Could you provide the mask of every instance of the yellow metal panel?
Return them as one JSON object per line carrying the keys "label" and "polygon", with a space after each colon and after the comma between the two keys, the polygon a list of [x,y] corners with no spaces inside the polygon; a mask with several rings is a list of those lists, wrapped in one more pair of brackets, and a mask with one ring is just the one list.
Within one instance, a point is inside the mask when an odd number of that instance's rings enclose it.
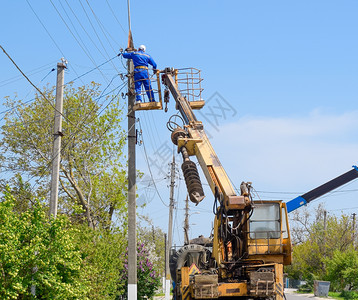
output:
{"label": "yellow metal panel", "polygon": [[182,267],[181,270],[181,291],[182,299],[192,299],[190,295],[191,293],[191,291],[189,283],[189,267]]}
{"label": "yellow metal panel", "polygon": [[178,140],[178,150],[182,148],[184,145],[188,152],[189,157],[195,155],[195,148],[196,143],[200,143],[203,141],[200,139],[195,139],[179,137]]}
{"label": "yellow metal panel", "polygon": [[292,247],[290,235],[290,230],[289,226],[287,210],[286,203],[282,203],[282,207],[284,208],[281,213],[285,213],[286,218],[286,222],[288,237],[283,239],[284,251],[285,254],[284,259],[284,265],[290,265],[292,260]]}
{"label": "yellow metal panel", "polygon": [[162,105],[162,100],[161,85],[160,76],[160,72],[158,69],[156,72],[157,81],[158,93],[159,99],[159,101]]}
{"label": "yellow metal panel", "polygon": [[221,244],[218,237],[218,229],[220,225],[220,223],[217,217],[215,215],[214,224],[214,232],[213,247],[213,251],[212,253],[218,265],[222,264],[221,263],[221,255],[219,249],[221,248]]}
{"label": "yellow metal panel", "polygon": [[181,278],[182,286],[190,285],[189,284],[189,267],[182,267],[181,270]]}
{"label": "yellow metal panel", "polygon": [[[213,193],[215,193],[215,186],[218,182],[220,191],[224,194],[225,202],[226,202],[229,196],[236,196],[235,191],[230,181],[213,148],[207,136],[203,130],[199,130],[188,127],[189,136],[194,139],[198,139],[202,140],[202,143],[196,145],[196,155],[205,175]],[[211,169],[211,172],[208,170]]]}
{"label": "yellow metal panel", "polygon": [[203,100],[199,101],[190,101],[189,103],[191,108],[194,109],[200,109],[205,105],[205,101]]}
{"label": "yellow metal panel", "polygon": [[276,300],[284,300],[284,293],[283,274],[283,265],[281,264],[275,264],[275,282],[276,296]]}
{"label": "yellow metal panel", "polygon": [[181,299],[186,299],[184,300],[192,299],[191,294],[191,290],[189,285],[185,286],[183,286],[181,291],[182,297]]}
{"label": "yellow metal panel", "polygon": [[[260,265],[260,266],[264,266],[275,263],[279,264],[283,264],[283,255],[277,255],[271,254],[269,255],[250,255],[249,258],[250,259],[257,261],[261,261],[260,260],[264,262],[264,265]],[[256,267],[258,266],[257,264]]]}
{"label": "yellow metal panel", "polygon": [[251,255],[273,254],[283,254],[283,246],[280,239],[268,239],[270,240],[264,239],[249,239],[248,244],[248,254]]}
{"label": "yellow metal panel", "polygon": [[219,293],[219,296],[222,297],[246,296],[247,294],[247,283],[219,283],[218,289]]}

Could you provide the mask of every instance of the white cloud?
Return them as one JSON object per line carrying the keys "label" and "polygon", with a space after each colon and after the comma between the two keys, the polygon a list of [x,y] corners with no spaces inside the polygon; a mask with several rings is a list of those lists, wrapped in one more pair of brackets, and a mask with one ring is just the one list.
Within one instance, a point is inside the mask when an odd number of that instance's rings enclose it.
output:
{"label": "white cloud", "polygon": [[301,190],[307,187],[312,188],[325,182],[349,170],[352,165],[358,163],[358,110],[341,114],[325,114],[316,109],[306,117],[296,117],[272,118],[256,116],[245,116],[236,122],[220,126],[220,132],[213,135],[212,144],[228,173],[237,186],[243,180],[252,181],[257,189],[290,190]]}

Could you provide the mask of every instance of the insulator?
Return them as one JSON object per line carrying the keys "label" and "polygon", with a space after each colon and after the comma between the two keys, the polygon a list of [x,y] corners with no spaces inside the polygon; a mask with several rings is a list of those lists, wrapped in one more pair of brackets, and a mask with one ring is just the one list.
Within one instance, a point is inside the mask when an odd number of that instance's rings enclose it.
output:
{"label": "insulator", "polygon": [[189,160],[185,160],[182,165],[182,169],[184,176],[188,192],[190,199],[192,202],[197,204],[202,201],[205,196],[197,168],[196,164]]}

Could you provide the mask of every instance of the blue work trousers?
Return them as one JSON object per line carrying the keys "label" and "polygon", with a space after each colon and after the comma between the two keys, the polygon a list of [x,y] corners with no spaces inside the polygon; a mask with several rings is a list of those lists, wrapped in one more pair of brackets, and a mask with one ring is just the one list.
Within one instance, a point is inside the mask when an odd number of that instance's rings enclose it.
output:
{"label": "blue work trousers", "polygon": [[143,70],[141,71],[135,71],[134,74],[135,87],[136,97],[136,101],[142,101],[141,96],[141,85],[143,84],[149,100],[151,102],[155,102],[154,93],[152,89],[149,77],[149,73],[148,70]]}

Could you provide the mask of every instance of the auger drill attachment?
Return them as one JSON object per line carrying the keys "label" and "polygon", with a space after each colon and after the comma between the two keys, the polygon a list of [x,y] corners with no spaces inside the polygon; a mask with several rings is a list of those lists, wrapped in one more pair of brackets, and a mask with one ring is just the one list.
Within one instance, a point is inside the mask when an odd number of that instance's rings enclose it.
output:
{"label": "auger drill attachment", "polygon": [[[190,200],[197,205],[199,203],[203,200],[205,196],[196,164],[190,160],[187,149],[184,146],[180,148],[180,152],[182,153],[183,159],[182,169],[186,184]],[[171,136],[173,144],[178,145],[178,138],[182,137],[186,137],[187,135],[186,131],[179,127],[172,132]]]}
{"label": "auger drill attachment", "polygon": [[195,163],[189,159],[189,156],[185,147],[181,147],[180,152],[182,153],[183,159],[184,161],[182,165],[182,169],[184,176],[189,196],[191,201],[197,205],[199,203],[203,200],[205,196],[204,193],[199,175],[197,167]]}

